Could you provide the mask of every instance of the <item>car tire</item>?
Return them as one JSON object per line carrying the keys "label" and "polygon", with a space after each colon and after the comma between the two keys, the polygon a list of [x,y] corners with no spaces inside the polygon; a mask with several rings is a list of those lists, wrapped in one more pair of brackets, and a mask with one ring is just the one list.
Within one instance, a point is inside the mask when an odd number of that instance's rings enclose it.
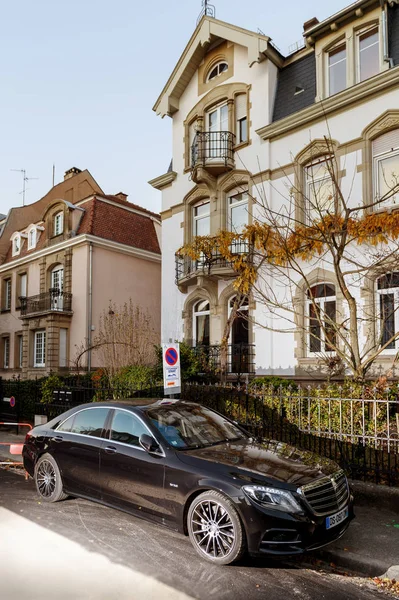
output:
{"label": "car tire", "polygon": [[187,516],[187,528],[191,543],[199,555],[214,564],[227,565],[237,561],[242,557],[247,548],[245,532],[238,513],[230,499],[221,493],[211,490],[200,494],[194,499],[189,508]]}
{"label": "car tire", "polygon": [[47,453],[40,457],[35,466],[34,478],[37,491],[42,500],[46,502],[56,502],[67,498],[67,494],[64,493],[60,471],[56,461],[50,454]]}

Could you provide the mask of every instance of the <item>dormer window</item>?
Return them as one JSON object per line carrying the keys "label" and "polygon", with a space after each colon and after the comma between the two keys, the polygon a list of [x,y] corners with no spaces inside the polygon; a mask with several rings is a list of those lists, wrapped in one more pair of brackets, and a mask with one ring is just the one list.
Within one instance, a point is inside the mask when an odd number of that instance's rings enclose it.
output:
{"label": "dormer window", "polygon": [[228,70],[228,66],[227,62],[223,61],[221,61],[214,66],[209,73],[207,80],[207,81],[211,81],[224,72]]}
{"label": "dormer window", "polygon": [[28,250],[35,248],[36,244],[36,228],[31,228],[28,233]]}
{"label": "dormer window", "polygon": [[338,45],[328,53],[328,88],[330,96],[339,92],[345,89],[347,84],[346,77],[347,51],[345,42]]}
{"label": "dormer window", "polygon": [[379,73],[380,69],[379,42],[379,35],[378,26],[371,27],[373,28],[358,33],[358,59],[357,80],[360,82],[365,80]]}
{"label": "dormer window", "polygon": [[21,236],[18,234],[13,237],[12,244],[12,256],[19,255],[21,247]]}
{"label": "dormer window", "polygon": [[62,211],[61,211],[54,216],[54,236],[57,236],[63,233],[64,223],[64,216]]}

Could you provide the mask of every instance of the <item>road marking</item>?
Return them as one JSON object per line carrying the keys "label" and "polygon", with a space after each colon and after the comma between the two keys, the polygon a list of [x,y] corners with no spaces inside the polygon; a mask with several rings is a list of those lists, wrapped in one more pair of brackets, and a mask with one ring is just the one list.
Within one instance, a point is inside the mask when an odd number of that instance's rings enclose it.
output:
{"label": "road marking", "polygon": [[[114,564],[111,560],[97,552],[90,552],[77,543],[66,538],[0,506],[0,567],[1,597],[8,600],[68,600],[131,600],[142,598],[148,600],[193,600],[190,596],[178,591],[173,588],[135,570],[118,564]],[[18,576],[18,565],[23,566],[23,576]]]}

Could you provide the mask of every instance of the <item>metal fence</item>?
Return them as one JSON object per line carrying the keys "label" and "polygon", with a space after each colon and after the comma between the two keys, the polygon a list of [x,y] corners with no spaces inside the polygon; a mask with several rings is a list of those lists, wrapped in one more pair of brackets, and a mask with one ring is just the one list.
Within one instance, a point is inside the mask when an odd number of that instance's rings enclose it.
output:
{"label": "metal fence", "polygon": [[263,388],[256,390],[250,390],[246,387],[211,385],[185,384],[182,390],[182,397],[213,408],[238,422],[255,435],[264,438],[271,439],[319,454],[321,465],[324,457],[335,460],[342,466],[353,479],[361,479],[387,485],[399,486],[399,458],[397,412],[398,404],[396,399],[313,397],[320,391],[309,389],[296,391],[280,388]]}

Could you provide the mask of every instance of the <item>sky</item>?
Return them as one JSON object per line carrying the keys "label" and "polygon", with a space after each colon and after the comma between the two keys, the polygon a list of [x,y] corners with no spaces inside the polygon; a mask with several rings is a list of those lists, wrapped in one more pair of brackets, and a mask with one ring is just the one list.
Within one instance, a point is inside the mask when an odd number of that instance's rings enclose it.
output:
{"label": "sky", "polygon": [[[26,204],[32,203],[42,197],[52,187],[52,171],[55,163],[55,183],[62,181],[64,172],[73,166],[90,171],[106,194],[127,193],[130,201],[157,212],[161,210],[161,193],[147,184],[149,180],[166,172],[172,155],[171,119],[156,116],[152,108],[194,29],[201,9],[201,0],[170,1],[104,0],[73,0],[55,2],[51,0],[22,0],[2,3],[2,33],[0,37],[0,70],[1,74],[0,115],[0,213],[7,213],[11,207],[22,205],[22,174],[12,169],[26,169]],[[251,30],[262,29],[286,55],[289,45],[301,40],[303,23],[316,15],[321,20],[349,5],[349,0],[310,0],[277,2],[269,0],[248,0],[241,2],[214,0],[217,18]]]}

